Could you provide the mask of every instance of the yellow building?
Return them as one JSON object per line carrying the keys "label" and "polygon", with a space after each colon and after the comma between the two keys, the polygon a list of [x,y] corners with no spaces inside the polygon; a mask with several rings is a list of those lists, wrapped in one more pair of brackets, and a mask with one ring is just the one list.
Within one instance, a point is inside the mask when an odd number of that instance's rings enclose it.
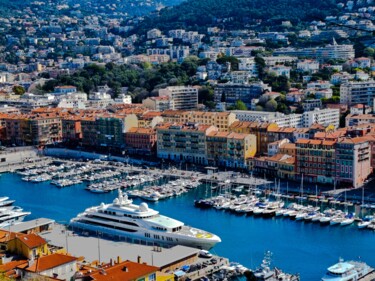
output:
{"label": "yellow building", "polygon": [[28,259],[33,258],[40,256],[49,254],[49,251],[47,243],[43,238],[36,234],[30,233],[32,234],[24,234],[0,230],[0,246],[1,250],[10,252],[10,253],[19,255],[24,257]]}
{"label": "yellow building", "polygon": [[239,133],[249,134],[253,134],[256,136],[257,146],[257,155],[266,155],[268,150],[268,142],[269,144],[268,135],[268,130],[278,128],[278,125],[275,123],[268,123],[264,122],[262,123],[258,122],[236,121],[229,126],[229,131]]}
{"label": "yellow building", "polygon": [[138,127],[141,128],[153,128],[158,124],[163,122],[164,120],[161,116],[161,112],[157,111],[149,111],[139,116],[138,117]]}
{"label": "yellow building", "polygon": [[208,163],[212,165],[216,165],[237,168],[248,168],[247,162],[248,163],[247,159],[255,156],[257,144],[256,137],[254,134],[246,134],[230,132],[210,132],[207,137],[207,151]]}
{"label": "yellow building", "polygon": [[43,238],[38,235],[34,234],[23,234],[18,236],[8,244],[8,250],[13,253],[19,254],[26,258],[30,259],[34,259],[43,255],[47,255],[49,252],[47,242]]}
{"label": "yellow building", "polygon": [[191,123],[187,124],[177,124],[163,123],[156,126],[157,136],[157,154],[158,158],[180,161],[185,161],[187,162],[205,165],[207,164],[206,145],[206,135],[217,130],[217,128],[213,126],[195,124]]}
{"label": "yellow building", "polygon": [[210,112],[190,111],[186,111],[181,114],[180,122],[185,123],[196,123],[204,125],[212,125],[218,128],[219,131],[228,131],[229,127],[233,122],[237,121],[236,116],[237,115],[231,112]]}

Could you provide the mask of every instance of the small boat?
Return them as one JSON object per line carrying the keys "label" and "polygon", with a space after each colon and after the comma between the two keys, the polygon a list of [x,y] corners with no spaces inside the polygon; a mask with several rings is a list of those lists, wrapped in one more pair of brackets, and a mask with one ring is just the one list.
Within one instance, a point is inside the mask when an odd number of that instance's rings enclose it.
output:
{"label": "small boat", "polygon": [[109,191],[102,188],[96,187],[98,188],[93,188],[89,189],[90,192],[97,193],[104,193],[109,192]]}
{"label": "small boat", "polygon": [[368,227],[372,222],[374,218],[374,216],[365,216],[362,220],[362,221],[358,223],[358,228],[361,229]]}
{"label": "small boat", "polygon": [[354,216],[353,214],[349,214],[346,216],[345,217],[340,224],[342,226],[346,226],[351,225],[354,221]]}
{"label": "small boat", "polygon": [[319,221],[320,221],[321,224],[329,224],[332,218],[333,217],[328,216],[324,216],[322,217],[321,217]]}
{"label": "small boat", "polygon": [[340,216],[335,216],[337,217],[332,217],[330,221],[330,225],[334,225],[341,224],[341,223],[344,219],[344,218]]}
{"label": "small boat", "polygon": [[371,221],[362,221],[358,223],[358,228],[361,229],[367,228],[371,223]]}
{"label": "small boat", "polygon": [[288,210],[286,209],[280,208],[282,209],[280,209],[275,212],[275,216],[283,216],[286,211]]}
{"label": "small boat", "polygon": [[296,220],[303,220],[305,217],[307,213],[303,211],[300,212],[299,211],[295,217]]}

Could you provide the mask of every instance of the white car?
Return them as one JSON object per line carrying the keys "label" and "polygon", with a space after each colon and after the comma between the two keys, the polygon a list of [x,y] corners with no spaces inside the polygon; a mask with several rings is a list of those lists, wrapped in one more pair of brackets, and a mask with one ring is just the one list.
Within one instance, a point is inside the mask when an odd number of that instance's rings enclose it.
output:
{"label": "white car", "polygon": [[200,250],[199,255],[199,257],[204,258],[212,258],[213,256],[211,253],[205,250]]}

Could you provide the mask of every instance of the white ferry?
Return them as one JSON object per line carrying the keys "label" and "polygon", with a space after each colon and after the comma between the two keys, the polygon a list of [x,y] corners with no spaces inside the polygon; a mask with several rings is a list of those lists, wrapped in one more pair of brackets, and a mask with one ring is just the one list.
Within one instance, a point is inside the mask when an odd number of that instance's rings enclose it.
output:
{"label": "white ferry", "polygon": [[372,268],[363,262],[351,261],[345,261],[340,258],[338,263],[331,266],[327,269],[327,273],[325,275],[321,280],[324,281],[352,281],[361,280],[365,276],[372,272],[373,272],[373,268]]}
{"label": "white ferry", "polygon": [[184,225],[184,223],[179,221],[159,214],[159,212],[149,208],[145,202],[138,205],[132,204],[131,200],[119,190],[118,198],[114,199],[113,204],[105,204],[103,203],[99,206],[89,208],[70,221],[70,226],[74,231],[77,228],[86,232],[100,233],[118,237],[127,238],[127,241],[142,243],[146,243],[150,245],[170,246],[178,244],[207,250],[213,247],[217,243],[222,241],[219,237],[211,233],[199,229]]}

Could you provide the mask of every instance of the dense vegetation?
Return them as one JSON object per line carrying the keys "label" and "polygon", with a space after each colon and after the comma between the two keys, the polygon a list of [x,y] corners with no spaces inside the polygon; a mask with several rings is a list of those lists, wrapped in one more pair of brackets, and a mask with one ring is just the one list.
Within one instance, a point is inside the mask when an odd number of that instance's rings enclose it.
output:
{"label": "dense vegetation", "polygon": [[[74,85],[81,91],[88,93],[96,90],[98,86],[107,85],[112,88],[115,96],[119,94],[122,87],[127,87],[135,102],[139,102],[148,96],[158,94],[155,90],[170,85],[189,85],[196,84],[194,76],[200,61],[194,57],[189,57],[182,64],[172,63],[166,63],[161,65],[153,66],[146,63],[141,66],[133,65],[116,65],[111,63],[101,66],[93,64],[87,66],[83,69],[71,75],[64,75],[60,76],[56,79],[52,79],[45,83],[42,91],[49,92],[53,91],[54,87],[60,85]],[[212,92],[206,89],[202,93],[201,102],[208,102],[212,100]],[[42,75],[47,79],[49,75]]]}
{"label": "dense vegetation", "polygon": [[266,1],[262,0],[191,0],[183,2],[179,5],[161,10],[159,17],[148,17],[139,28],[146,30],[156,27],[164,30],[180,28],[193,28],[197,29],[209,26],[242,27],[247,24],[253,24],[262,22],[262,25],[273,25],[281,23],[282,20],[288,20],[295,24],[302,22],[323,19],[327,16],[338,13],[337,0],[327,0],[323,1],[309,0],[270,0]]}

